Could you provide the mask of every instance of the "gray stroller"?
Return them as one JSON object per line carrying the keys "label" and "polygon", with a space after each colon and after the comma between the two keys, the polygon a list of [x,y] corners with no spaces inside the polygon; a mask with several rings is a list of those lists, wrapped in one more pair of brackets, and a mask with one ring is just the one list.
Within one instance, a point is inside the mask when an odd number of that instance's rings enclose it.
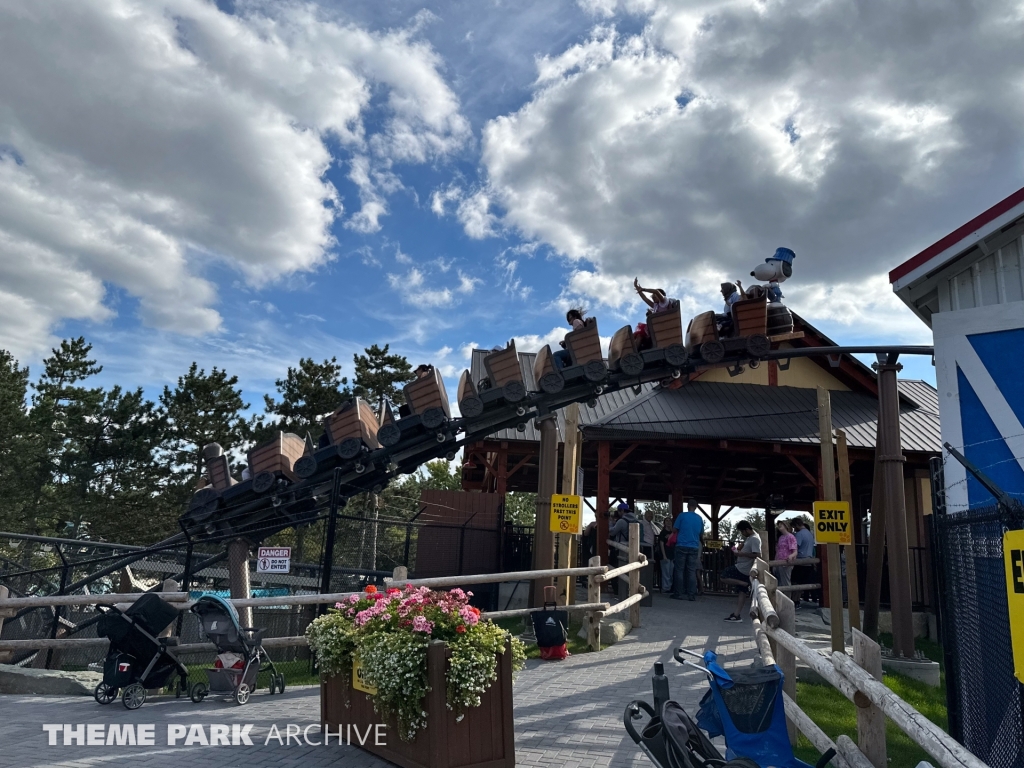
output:
{"label": "gray stroller", "polygon": [[[207,595],[200,598],[191,609],[201,620],[203,635],[216,646],[218,658],[214,668],[206,670],[209,683],[197,682],[191,688],[189,694],[194,703],[200,703],[208,696],[220,696],[233,698],[240,705],[245,704],[257,686],[258,675],[262,668],[267,668],[270,674],[269,691],[271,695],[285,692],[285,682],[283,674],[278,673],[273,663],[262,646],[262,629],[241,627],[237,612],[232,604],[220,597]],[[221,660],[228,657],[229,665],[225,666]]]}

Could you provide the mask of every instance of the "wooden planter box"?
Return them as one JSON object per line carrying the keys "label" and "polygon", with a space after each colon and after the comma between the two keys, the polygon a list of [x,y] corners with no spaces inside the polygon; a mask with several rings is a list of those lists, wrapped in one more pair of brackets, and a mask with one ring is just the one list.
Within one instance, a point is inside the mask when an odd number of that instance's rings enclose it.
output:
{"label": "wooden planter box", "polygon": [[403,768],[514,768],[515,760],[512,703],[512,656],[510,646],[498,658],[497,678],[482,696],[480,706],[466,710],[462,722],[456,722],[456,714],[446,707],[446,689],[447,645],[435,640],[427,648],[428,677],[430,688],[424,703],[428,725],[419,731],[412,743],[399,739],[397,725],[393,718],[383,720],[374,710],[370,696],[353,688],[351,682],[338,677],[321,677],[321,726],[330,726],[332,734],[347,725],[359,726],[361,734],[369,725],[386,722],[387,746],[375,746],[372,734],[366,744],[357,746]]}

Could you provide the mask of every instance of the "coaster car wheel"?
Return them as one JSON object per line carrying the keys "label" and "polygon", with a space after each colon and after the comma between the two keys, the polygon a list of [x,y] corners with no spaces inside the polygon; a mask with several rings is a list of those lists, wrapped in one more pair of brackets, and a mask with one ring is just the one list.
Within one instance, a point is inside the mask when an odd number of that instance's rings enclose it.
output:
{"label": "coaster car wheel", "polygon": [[584,365],[584,375],[590,382],[599,382],[604,380],[608,374],[608,368],[602,360],[591,360]]}
{"label": "coaster car wheel", "polygon": [[441,426],[447,420],[443,411],[440,408],[434,407],[426,409],[422,416],[422,424],[428,429],[435,429]]}
{"label": "coaster car wheel", "polygon": [[220,493],[212,488],[205,488],[196,492],[193,496],[187,513],[194,523],[200,523],[204,522],[212,516],[217,510],[220,504]]}
{"label": "coaster car wheel", "polygon": [[639,375],[642,371],[644,367],[644,362],[642,356],[638,353],[628,353],[620,358],[619,363],[620,370],[627,375]]}
{"label": "coaster car wheel", "polygon": [[318,466],[314,456],[302,456],[294,463],[294,469],[295,473],[299,478],[304,479],[310,477],[316,473]]}
{"label": "coaster car wheel", "polygon": [[542,391],[547,394],[555,394],[563,390],[565,385],[565,379],[560,372],[551,371],[543,375],[539,383]]}
{"label": "coaster car wheel", "polygon": [[520,381],[513,380],[506,383],[502,390],[503,396],[506,401],[510,403],[518,403],[526,397],[526,389],[524,384]]}
{"label": "coaster car wheel", "polygon": [[252,490],[256,493],[260,494],[265,493],[273,488],[277,479],[273,472],[264,471],[256,474],[252,481]]}
{"label": "coaster car wheel", "polygon": [[337,448],[338,454],[341,458],[348,460],[357,457],[362,449],[362,441],[354,437],[348,437],[341,441]]}
{"label": "coaster car wheel", "polygon": [[665,358],[669,365],[676,367],[684,366],[690,356],[689,355],[684,345],[680,344],[672,344],[665,350]]}
{"label": "coaster car wheel", "polygon": [[746,350],[749,355],[756,358],[762,357],[768,354],[772,348],[769,339],[764,334],[755,334],[747,338],[746,345]]}
{"label": "coaster car wheel", "polygon": [[97,702],[102,705],[107,705],[111,703],[117,698],[119,690],[117,687],[108,685],[106,683],[100,682],[94,690],[94,697]]}
{"label": "coaster car wheel", "polygon": [[483,392],[492,389],[492,383],[488,377],[484,377],[478,382],[477,387],[477,392]]}
{"label": "coaster car wheel", "polygon": [[709,341],[702,344],[700,348],[701,356],[706,363],[719,363],[725,356],[725,346],[719,341]]}
{"label": "coaster car wheel", "polygon": [[460,402],[459,405],[460,412],[463,417],[474,418],[479,416],[483,413],[484,407],[483,401],[477,395],[469,395]]}
{"label": "coaster car wheel", "polygon": [[391,447],[397,444],[401,439],[401,430],[394,422],[381,426],[377,433],[377,438],[383,447]]}

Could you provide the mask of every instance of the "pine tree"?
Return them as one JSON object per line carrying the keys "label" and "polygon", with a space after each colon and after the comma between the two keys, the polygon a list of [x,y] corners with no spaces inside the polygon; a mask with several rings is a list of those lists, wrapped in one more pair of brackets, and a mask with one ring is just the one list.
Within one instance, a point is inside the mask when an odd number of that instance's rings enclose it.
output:
{"label": "pine tree", "polygon": [[25,483],[26,462],[29,443],[27,401],[29,370],[19,366],[18,362],[7,350],[0,350],[0,490],[0,526],[7,530],[11,530],[20,519],[27,490]]}
{"label": "pine tree", "polygon": [[36,384],[28,419],[30,436],[26,448],[27,464],[25,478],[29,490],[21,514],[22,530],[32,533],[53,532],[71,517],[87,488],[82,481],[82,469],[77,460],[76,447],[103,400],[103,389],[83,386],[84,382],[103,370],[90,356],[92,348],[81,336],[61,343],[44,362],[42,375]]}
{"label": "pine tree", "polygon": [[406,402],[400,386],[415,378],[410,365],[405,357],[397,354],[389,354],[389,344],[381,348],[376,344],[365,349],[365,355],[354,355],[355,372],[354,383],[354,393],[368,401],[378,415],[383,411],[386,404],[396,406]]}
{"label": "pine tree", "polygon": [[182,494],[198,479],[204,469],[203,446],[217,442],[227,451],[239,451],[245,448],[250,438],[251,428],[243,413],[250,406],[242,400],[241,390],[236,388],[239,379],[214,366],[208,374],[193,361],[188,372],[179,378],[173,390],[166,386],[161,394],[159,415],[166,422],[166,436],[172,470]]}
{"label": "pine tree", "polygon": [[341,367],[335,357],[317,364],[312,358],[301,358],[297,368],[289,367],[285,378],[276,380],[275,384],[281,400],[264,394],[265,415],[260,418],[254,434],[254,441],[258,443],[271,438],[277,430],[292,432],[303,437],[309,432],[315,440],[320,433],[322,420],[352,395],[347,378],[340,376]]}

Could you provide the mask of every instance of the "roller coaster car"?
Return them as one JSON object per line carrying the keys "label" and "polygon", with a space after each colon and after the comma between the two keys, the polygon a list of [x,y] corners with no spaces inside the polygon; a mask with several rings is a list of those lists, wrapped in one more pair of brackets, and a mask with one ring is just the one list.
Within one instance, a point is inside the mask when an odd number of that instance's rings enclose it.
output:
{"label": "roller coaster car", "polygon": [[299,479],[294,470],[294,465],[307,451],[306,441],[294,433],[278,432],[277,437],[250,450],[248,454],[249,468],[252,479],[252,490],[256,493],[264,493],[275,487],[282,478],[294,483]]}
{"label": "roller coaster car", "polygon": [[[801,337],[802,333],[792,334],[792,315],[784,305],[778,302],[769,304],[764,296],[735,302],[731,308],[732,326],[730,335],[724,336],[719,332],[714,311],[702,313],[691,320],[686,332],[685,347],[687,352],[704,363],[713,365],[722,362],[727,355],[747,357],[757,361],[771,350],[771,343]],[[771,311],[771,326],[768,320]]]}
{"label": "roller coaster car", "polygon": [[385,422],[376,435],[381,445],[388,448],[395,446],[402,440],[404,435],[410,435],[418,432],[436,433],[438,442],[445,442],[450,436],[445,434],[445,426],[452,418],[447,394],[439,371],[432,366],[426,366],[424,371],[414,380],[405,386],[403,390],[406,402],[401,408],[399,421],[395,421],[389,409],[385,409]]}
{"label": "roller coaster car", "polygon": [[535,378],[541,390],[549,395],[560,392],[568,382],[581,379],[593,384],[600,384],[608,378],[609,370],[603,358],[596,318],[586,318],[583,327],[569,332],[564,337],[565,348],[569,352],[571,363],[569,367],[556,371],[553,356],[549,347],[542,348],[536,358],[534,366]]}
{"label": "roller coaster car", "polygon": [[[378,421],[371,407],[362,398],[354,397],[347,401],[326,418],[324,424],[324,437],[328,444],[311,455],[304,456],[295,464],[295,471],[299,478],[306,479],[319,472],[357,458],[362,454],[380,448]],[[390,408],[387,412],[390,417]]]}
{"label": "roller coaster car", "polygon": [[[253,478],[239,482],[230,476],[228,459],[220,445],[213,443],[203,447],[206,471],[212,483],[194,493],[180,522],[186,528],[202,530],[207,535],[236,531],[240,522],[251,525],[254,520],[262,520],[268,516],[283,517],[293,524],[301,522],[305,513],[301,503],[297,505],[294,497],[283,498],[275,497],[274,503],[268,503],[266,492],[277,485],[279,480],[284,479],[294,483],[298,478],[293,466],[306,450],[305,441],[293,434],[281,432],[276,439],[258,446],[249,452],[249,463]],[[270,511],[251,517],[261,507],[266,507]]]}
{"label": "roller coaster car", "polygon": [[461,416],[472,418],[481,415],[485,408],[495,402],[501,402],[514,405],[524,400],[528,394],[514,340],[510,340],[505,349],[493,351],[485,357],[483,362],[487,374],[475,387],[469,371],[464,371],[459,383],[458,398]]}

